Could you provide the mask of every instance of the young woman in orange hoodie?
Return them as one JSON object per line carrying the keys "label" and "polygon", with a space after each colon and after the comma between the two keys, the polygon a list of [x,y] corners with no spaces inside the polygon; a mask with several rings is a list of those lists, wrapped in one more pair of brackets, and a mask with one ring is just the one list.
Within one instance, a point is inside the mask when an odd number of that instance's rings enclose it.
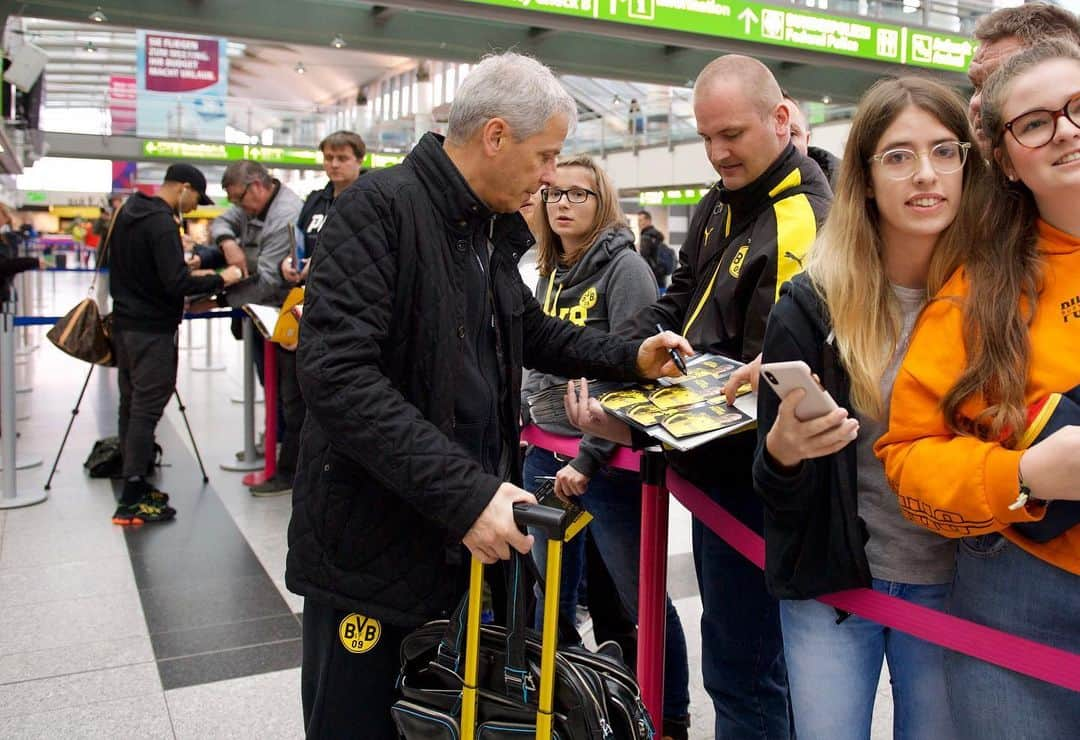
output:
{"label": "young woman in orange hoodie", "polygon": [[[974,238],[964,264],[946,283],[921,315],[893,390],[888,432],[875,445],[906,517],[935,532],[961,539],[949,611],[957,616],[1080,654],[1080,403],[1080,190],[1080,47],[1054,41],[1022,52],[1006,61],[983,88],[982,126],[994,147],[992,166],[997,184],[981,238]],[[1080,694],[951,651],[946,658],[946,683],[957,729],[964,738],[1074,737],[1080,727]]]}

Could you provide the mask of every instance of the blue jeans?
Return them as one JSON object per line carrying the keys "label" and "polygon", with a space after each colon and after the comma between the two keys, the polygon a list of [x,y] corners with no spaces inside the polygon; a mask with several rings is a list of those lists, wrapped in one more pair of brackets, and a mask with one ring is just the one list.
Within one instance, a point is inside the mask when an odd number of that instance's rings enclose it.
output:
{"label": "blue jeans", "polygon": [[[703,606],[701,622],[703,682],[715,709],[715,738],[725,740],[786,740],[791,736],[787,682],[777,601],[767,593],[763,572],[724,542],[695,517],[692,526],[694,560]],[[729,475],[733,482],[725,487],[706,487],[706,493],[759,535],[763,529],[763,506],[748,481],[735,481],[736,475]]]}
{"label": "blue jeans", "polygon": [[[997,533],[961,539],[949,611],[953,615],[1074,653],[1080,653],[1080,577],[1035,558]],[[948,693],[960,738],[984,740],[1019,738],[1052,739],[1074,737],[1080,732],[1080,694],[952,651],[946,654],[945,665]]]}
{"label": "blue jeans", "polygon": [[[883,657],[888,660],[894,707],[894,740],[950,740],[956,737],[945,691],[943,648],[852,614],[837,625],[837,612],[831,607],[814,600],[784,600],[780,606],[785,654],[796,733],[799,738],[828,738],[832,740],[865,740],[870,738],[872,717]],[[951,585],[912,585],[873,579],[873,589],[943,612]]]}
{"label": "blue jeans", "polygon": [[[638,474],[605,467],[592,478],[585,493],[579,499],[579,503],[594,516],[589,531],[618,590],[620,599],[633,620],[637,621],[641,511],[641,483]],[[667,597],[663,716],[668,719],[683,719],[689,715],[689,671],[685,636],[677,611]],[[573,623],[583,568],[584,538],[579,535],[564,546],[559,610]],[[552,476],[566,464],[544,450],[533,448],[526,457],[524,468],[525,489],[536,490],[538,476]],[[546,540],[537,537],[533,550],[534,557],[542,571],[546,563]],[[541,622],[544,602],[540,595],[537,606],[537,622]]]}

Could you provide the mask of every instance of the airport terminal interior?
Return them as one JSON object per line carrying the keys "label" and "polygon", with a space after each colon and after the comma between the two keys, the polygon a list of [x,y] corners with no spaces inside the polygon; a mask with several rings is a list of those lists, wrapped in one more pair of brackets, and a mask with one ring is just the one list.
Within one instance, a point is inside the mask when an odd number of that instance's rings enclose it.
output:
{"label": "airport terminal interior", "polygon": [[[720,54],[741,53],[763,61],[801,111],[813,146],[841,156],[857,100],[876,79],[904,73],[926,74],[968,95],[967,68],[975,48],[971,33],[981,17],[1016,0],[798,0],[677,2],[673,0],[299,0],[288,3],[235,0],[64,2],[2,2],[4,65],[0,157],[0,201],[12,215],[18,254],[40,258],[40,268],[13,276],[14,299],[4,304],[4,333],[13,340],[3,365],[3,489],[0,493],[0,738],[298,738],[304,735],[300,685],[304,599],[284,585],[291,496],[254,496],[248,484],[266,469],[266,398],[227,310],[197,313],[179,326],[177,384],[155,433],[162,452],[154,486],[169,493],[176,520],[139,526],[110,524],[124,481],[90,477],[84,463],[97,441],[117,434],[117,370],[66,356],[46,336],[53,323],[89,294],[111,209],[133,193],[155,194],[171,164],[184,161],[201,169],[211,203],[186,214],[184,229],[192,243],[211,243],[210,224],[231,206],[221,178],[231,162],[258,161],[302,200],[327,185],[319,143],[334,130],[356,131],[367,145],[361,178],[399,164],[426,131],[444,132],[456,92],[485,54],[514,49],[550,65],[577,106],[578,123],[563,146],[562,155],[589,154],[608,171],[636,240],[642,209],[676,250],[686,238],[696,205],[718,178],[702,149],[693,107],[693,81],[702,67]],[[686,629],[691,689],[689,738],[713,738],[714,713],[701,676],[700,598],[691,549],[691,513],[673,497],[667,529],[667,589]],[[873,715],[872,738],[893,738],[893,704],[887,669],[881,673]],[[519,265],[527,286],[538,283],[537,250],[527,252]],[[581,606],[578,623],[586,645],[595,647],[587,606]],[[94,291],[107,313],[107,270]]]}

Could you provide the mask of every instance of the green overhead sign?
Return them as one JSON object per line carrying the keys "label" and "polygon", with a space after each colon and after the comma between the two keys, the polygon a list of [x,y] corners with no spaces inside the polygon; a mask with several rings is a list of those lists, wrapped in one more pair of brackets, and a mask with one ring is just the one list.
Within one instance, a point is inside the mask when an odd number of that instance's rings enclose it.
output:
{"label": "green overhead sign", "polygon": [[[246,159],[270,165],[282,164],[321,167],[323,158],[321,151],[317,149],[255,145],[227,144],[155,140],[144,140],[142,144],[142,155],[149,158],[192,160],[235,161]],[[399,164],[404,158],[404,154],[367,153],[361,165],[366,169],[377,169]]]}
{"label": "green overhead sign", "polygon": [[638,200],[640,206],[658,206],[691,205],[698,203],[709,191],[709,187],[696,188],[672,189],[643,191],[639,193]]}
{"label": "green overhead sign", "polygon": [[778,7],[754,2],[715,0],[464,0],[476,4],[516,8],[527,11],[643,26],[766,44],[954,72],[965,72],[975,47],[968,38],[939,33],[918,27],[874,22],[853,17],[828,15],[791,6]]}
{"label": "green overhead sign", "polygon": [[147,140],[142,142],[142,152],[145,157],[175,159],[193,159],[233,161],[247,159],[269,164],[281,164],[321,166],[323,154],[317,149],[288,148],[257,145],[224,144],[176,141]]}

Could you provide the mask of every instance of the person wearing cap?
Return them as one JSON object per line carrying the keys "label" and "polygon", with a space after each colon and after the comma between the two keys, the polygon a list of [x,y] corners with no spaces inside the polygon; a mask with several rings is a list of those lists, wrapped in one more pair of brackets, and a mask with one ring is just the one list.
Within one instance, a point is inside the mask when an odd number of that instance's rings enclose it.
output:
{"label": "person wearing cap", "polygon": [[243,274],[237,266],[226,267],[220,274],[192,275],[185,263],[178,223],[182,214],[213,202],[206,195],[206,178],[198,169],[185,163],[169,166],[162,186],[154,197],[136,191],[117,213],[109,246],[110,290],[113,301],[113,345],[117,363],[120,396],[119,435],[123,458],[124,488],[112,522],[123,526],[170,520],[177,512],[168,505],[168,495],[156,489],[147,479],[152,470],[155,428],[175,387],[177,367],[176,334],[183,315],[185,296],[213,293],[239,281]]}

